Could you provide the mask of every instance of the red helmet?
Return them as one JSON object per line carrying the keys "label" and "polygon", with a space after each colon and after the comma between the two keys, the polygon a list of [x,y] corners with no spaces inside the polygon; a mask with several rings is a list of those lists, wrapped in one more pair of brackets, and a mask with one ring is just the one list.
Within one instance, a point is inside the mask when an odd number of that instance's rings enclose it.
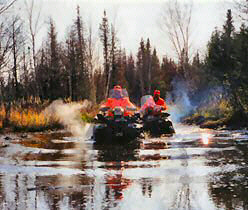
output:
{"label": "red helmet", "polygon": [[154,93],[154,95],[160,95],[160,90],[155,90]]}

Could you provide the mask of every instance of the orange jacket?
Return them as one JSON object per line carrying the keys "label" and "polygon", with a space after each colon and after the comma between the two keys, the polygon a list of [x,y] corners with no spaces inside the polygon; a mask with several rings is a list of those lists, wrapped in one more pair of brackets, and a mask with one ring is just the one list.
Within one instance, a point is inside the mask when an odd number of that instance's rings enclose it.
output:
{"label": "orange jacket", "polygon": [[165,111],[167,109],[166,102],[164,101],[165,100],[159,97],[159,98],[156,102],[155,101],[156,105],[160,105],[160,106],[164,107]]}
{"label": "orange jacket", "polygon": [[134,106],[126,96],[125,98],[117,99],[112,98],[108,98],[106,102],[103,104],[101,105],[103,106],[107,106],[111,108],[112,109],[116,107],[116,106],[120,106],[124,108],[124,110],[127,106],[134,107]]}
{"label": "orange jacket", "polygon": [[[112,98],[108,98],[106,102],[101,105],[101,107],[110,107],[110,109],[114,109],[116,106],[120,106],[120,107],[124,108],[124,116],[127,116],[132,115],[132,112],[126,110],[126,107],[135,107],[134,104],[131,103],[128,97],[123,97],[125,98],[118,99]],[[108,116],[112,116],[114,115],[110,112],[112,111],[108,111]]]}

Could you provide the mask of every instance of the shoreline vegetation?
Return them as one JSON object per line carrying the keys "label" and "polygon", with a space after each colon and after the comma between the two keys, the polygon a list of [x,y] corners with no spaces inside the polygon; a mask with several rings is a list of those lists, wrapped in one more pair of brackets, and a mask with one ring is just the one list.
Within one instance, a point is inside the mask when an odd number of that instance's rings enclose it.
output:
{"label": "shoreline vegetation", "polygon": [[[11,103],[11,107],[9,109],[9,113],[6,113],[6,104],[0,104],[0,133],[17,132],[34,132],[54,130],[64,129],[65,127],[62,122],[56,114],[46,114],[46,108],[50,106],[53,102],[47,100],[42,102],[37,98],[31,98],[29,99]],[[218,129],[248,129],[248,121],[247,117],[240,112],[236,112],[230,108],[230,106],[226,100],[221,100],[220,102],[207,106],[206,105],[199,107],[189,114],[181,119],[181,123],[191,125],[196,125],[201,128]],[[94,118],[98,112],[99,105],[89,105],[84,107],[80,109],[80,118],[83,122],[92,123]],[[73,102],[67,99],[64,99],[62,103],[69,106],[75,102]],[[83,101],[80,101],[76,104],[83,104]]]}
{"label": "shoreline vegetation", "polygon": [[[97,111],[97,105],[93,106],[86,103],[80,106],[80,101],[87,100],[99,105],[106,97],[112,87],[119,84],[122,88],[126,88],[132,102],[138,104],[142,96],[152,93],[156,89],[160,90],[161,97],[166,98],[169,104],[175,104],[179,108],[184,107],[177,116],[188,113],[193,108],[193,112],[181,121],[188,124],[197,124],[203,128],[219,129],[223,128],[232,129],[246,128],[248,124],[248,25],[245,19],[239,20],[240,28],[235,28],[231,9],[227,9],[225,21],[222,26],[214,29],[204,51],[195,49],[193,52],[188,31],[191,24],[191,11],[177,0],[171,0],[172,6],[169,12],[165,10],[165,18],[162,22],[165,27],[165,35],[172,35],[171,42],[177,55],[173,58],[166,56],[170,46],[164,45],[165,55],[161,57],[149,37],[140,37],[136,52],[131,52],[122,47],[117,32],[114,26],[109,20],[105,10],[98,28],[98,38],[92,33],[91,28],[84,27],[84,19],[81,15],[79,6],[74,10],[75,15],[69,24],[63,39],[58,39],[58,32],[55,21],[50,17],[47,26],[47,32],[42,45],[36,49],[35,38],[31,28],[32,45],[26,38],[27,26],[21,17],[2,19],[0,26],[0,71],[0,128],[4,131],[38,131],[61,128],[68,123],[70,118],[74,119],[79,115],[73,111],[81,111],[81,120],[91,122]],[[73,103],[67,114],[66,107],[62,106],[57,109],[51,109],[49,117],[43,111],[59,98],[63,99],[63,103]],[[248,6],[246,1],[237,12],[241,15],[248,15],[242,11]],[[55,117],[55,114],[61,114],[61,119]],[[96,49],[102,49],[102,56]],[[185,18],[181,18],[184,14]]]}
{"label": "shoreline vegetation", "polygon": [[[32,98],[26,101],[23,100],[18,102],[11,102],[11,105],[1,104],[0,107],[0,133],[17,132],[36,132],[41,131],[56,130],[65,128],[62,122],[56,114],[50,114],[46,113],[46,108],[53,102],[47,100],[42,102],[38,99],[32,99]],[[88,123],[92,122],[96,114],[98,109],[97,105],[94,106],[84,107],[80,110],[80,117],[83,122],[88,122]],[[69,100],[64,100],[64,104],[69,105],[72,103],[74,103]],[[80,104],[84,102],[76,102]]]}
{"label": "shoreline vegetation", "polygon": [[196,125],[200,127],[201,128],[216,129],[221,130],[225,129],[226,130],[236,130],[243,129],[247,130],[248,128],[248,118],[245,112],[234,110],[230,104],[227,100],[221,100],[220,102],[210,105],[204,105],[204,107],[200,107],[195,110],[194,113],[192,113],[182,118],[181,121],[182,123],[190,125]]}

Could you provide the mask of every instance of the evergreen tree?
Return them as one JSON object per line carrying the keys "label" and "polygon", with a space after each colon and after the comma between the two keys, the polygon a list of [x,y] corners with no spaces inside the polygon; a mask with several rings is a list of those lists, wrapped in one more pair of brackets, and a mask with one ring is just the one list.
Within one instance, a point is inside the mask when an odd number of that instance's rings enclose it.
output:
{"label": "evergreen tree", "polygon": [[48,50],[49,54],[49,79],[49,98],[53,100],[58,98],[63,97],[63,95],[61,89],[61,75],[59,51],[59,45],[57,39],[57,34],[54,21],[50,18],[50,27],[48,35],[49,46]]}
{"label": "evergreen tree", "polygon": [[166,94],[168,92],[172,92],[173,90],[173,88],[172,83],[173,79],[177,77],[177,65],[174,63],[175,62],[167,57],[164,57],[162,61],[161,68],[161,74],[158,87],[162,93]]}
{"label": "evergreen tree", "polygon": [[231,12],[231,10],[228,10],[227,13],[226,21],[223,27],[223,32],[214,32],[208,45],[208,54],[206,58],[206,62],[207,66],[210,71],[210,74],[216,78],[224,87],[226,92],[228,92],[230,96],[229,100],[232,108],[234,112],[234,116],[238,116],[241,118],[245,117],[244,115],[245,109],[244,111],[244,106],[241,99],[242,99],[241,94],[240,96],[239,91],[243,75],[241,74],[241,70],[237,64],[237,52],[236,54],[237,47],[235,37],[233,22]]}
{"label": "evergreen tree", "polygon": [[125,79],[126,65],[126,57],[125,50],[122,51],[120,48],[117,53],[118,53],[117,56],[117,67],[118,71],[116,77],[117,75],[116,80],[116,84],[120,84],[122,87],[126,87],[127,86],[126,77]]}
{"label": "evergreen tree", "polygon": [[[161,71],[159,58],[158,58],[156,49],[154,49],[153,52],[151,60],[151,90],[158,89],[160,85],[159,85],[161,78],[160,79],[161,75]],[[152,92],[149,93],[152,94]]]}
{"label": "evergreen tree", "polygon": [[88,99],[90,90],[89,89],[90,85],[89,80],[89,73],[88,69],[86,65],[86,44],[84,32],[84,26],[81,15],[80,14],[80,9],[78,5],[77,8],[77,17],[75,22],[75,26],[77,33],[76,55],[77,61],[77,67],[76,65],[78,75],[77,92],[77,99]]}
{"label": "evergreen tree", "polygon": [[49,93],[50,83],[49,85],[50,79],[48,61],[48,57],[46,56],[47,54],[43,48],[41,51],[40,60],[38,63],[36,72],[36,76],[35,77],[37,80],[39,91],[39,95],[41,98],[42,99],[48,99],[49,97]]}
{"label": "evergreen tree", "polygon": [[136,93],[141,96],[145,94],[145,82],[144,77],[145,79],[144,67],[145,63],[144,65],[145,57],[145,47],[143,37],[140,42],[140,46],[138,50],[136,66],[137,67],[137,71],[139,79],[138,82],[139,92]]}
{"label": "evergreen tree", "polygon": [[127,59],[126,67],[125,76],[127,83],[127,89],[129,94],[132,101],[139,102],[139,98],[137,97],[137,93],[141,92],[139,91],[141,90],[137,90],[137,86],[138,82],[137,82],[139,77],[138,77],[135,65],[135,62],[132,54],[130,54]]}
{"label": "evergreen tree", "polygon": [[118,75],[119,71],[117,61],[117,53],[118,53],[116,44],[117,40],[115,28],[112,24],[111,26],[111,42],[110,59],[111,66],[110,73],[110,88],[111,88],[116,84],[118,84],[117,79],[118,81]]}
{"label": "evergreen tree", "polygon": [[99,27],[100,33],[100,39],[103,45],[103,49],[104,65],[105,84],[105,85],[104,89],[106,90],[105,93],[106,98],[109,90],[110,76],[110,71],[109,54],[110,39],[109,36],[109,29],[108,20],[106,15],[106,11],[104,9],[104,14],[102,20],[102,22]]}

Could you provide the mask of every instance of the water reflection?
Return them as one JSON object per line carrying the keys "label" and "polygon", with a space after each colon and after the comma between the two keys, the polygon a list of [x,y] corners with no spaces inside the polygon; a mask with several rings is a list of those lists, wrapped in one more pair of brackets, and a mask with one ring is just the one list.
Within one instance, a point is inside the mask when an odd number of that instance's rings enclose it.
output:
{"label": "water reflection", "polygon": [[143,196],[148,196],[150,199],[152,195],[152,190],[153,180],[150,178],[142,178],[140,184],[141,182],[142,188],[142,192]]}
{"label": "water reflection", "polygon": [[0,192],[1,202],[0,206],[4,209],[55,209],[68,207],[68,209],[80,208],[80,206],[85,205],[85,200],[89,197],[94,181],[92,178],[85,176],[83,171],[85,170],[87,161],[87,152],[90,148],[89,145],[86,145],[83,139],[77,138],[72,141],[72,139],[67,139],[69,133],[54,133],[52,134],[38,134],[26,139],[15,140],[8,147],[1,151],[2,158],[1,159],[0,172],[1,176],[0,183]]}
{"label": "water reflection", "polygon": [[209,143],[210,134],[206,133],[203,133],[202,136],[202,141],[204,145],[208,145]]}
{"label": "water reflection", "polygon": [[[214,156],[216,160],[211,159],[210,165],[221,168],[222,170],[212,178],[211,182],[209,184],[209,188],[211,195],[216,203],[217,207],[227,209],[248,209],[248,173],[247,166],[248,144],[244,145],[244,144],[241,145],[237,144],[235,149],[223,151],[222,153],[215,153]],[[220,161],[215,161],[219,159]]]}
{"label": "water reflection", "polygon": [[248,199],[248,172],[247,168],[248,162],[248,136],[244,132],[216,131],[212,133],[194,128],[190,134],[190,127],[182,127],[182,131],[177,129],[178,134],[173,137],[162,139],[144,139],[124,145],[94,145],[93,141],[86,141],[81,137],[73,137],[66,132],[39,134],[10,142],[8,147],[0,148],[0,208],[5,209],[174,209],[248,209]]}
{"label": "water reflection", "polygon": [[123,162],[133,161],[137,160],[138,150],[140,147],[140,142],[138,141],[139,140],[128,143],[119,144],[107,145],[94,145],[94,149],[98,150],[98,154],[97,157],[98,161],[110,163],[111,164],[112,162],[117,163],[115,162],[125,161]]}

